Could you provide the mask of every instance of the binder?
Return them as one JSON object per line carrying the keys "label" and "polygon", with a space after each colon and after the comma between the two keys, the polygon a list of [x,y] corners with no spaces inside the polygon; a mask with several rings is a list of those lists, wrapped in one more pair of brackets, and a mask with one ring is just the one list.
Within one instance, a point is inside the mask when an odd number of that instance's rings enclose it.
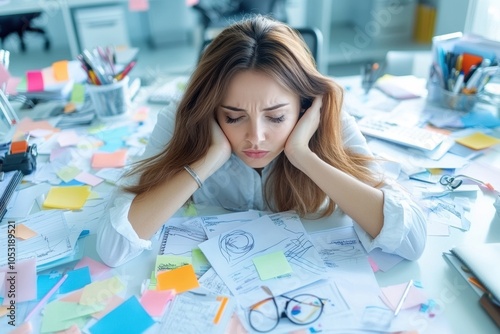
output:
{"label": "binder", "polygon": [[23,177],[22,171],[17,170],[16,171],[4,172],[0,172],[4,174],[3,179],[0,183],[0,221],[4,217],[7,211],[7,206],[16,188],[21,181]]}

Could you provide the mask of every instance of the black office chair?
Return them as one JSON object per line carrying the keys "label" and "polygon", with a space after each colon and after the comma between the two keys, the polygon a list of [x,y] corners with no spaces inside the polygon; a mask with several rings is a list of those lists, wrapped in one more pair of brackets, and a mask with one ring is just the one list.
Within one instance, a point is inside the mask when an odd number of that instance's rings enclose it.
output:
{"label": "black office chair", "polygon": [[0,41],[3,45],[6,38],[10,35],[15,33],[19,36],[20,44],[20,49],[23,53],[27,50],[26,45],[24,38],[26,32],[33,32],[42,35],[44,39],[44,49],[49,51],[50,47],[50,41],[44,29],[37,27],[33,26],[33,20],[38,17],[43,13],[40,12],[29,13],[19,14],[0,16]]}
{"label": "black office chair", "polygon": [[[316,63],[316,66],[318,66],[319,59],[321,56],[323,44],[323,36],[321,32],[318,28],[312,27],[302,27],[300,28],[294,28],[301,36],[304,40],[310,51]],[[212,39],[207,39],[203,42],[199,56],[199,60],[203,52],[207,46],[211,43]]]}
{"label": "black office chair", "polygon": [[[195,5],[191,7],[199,13],[202,29],[201,37],[202,41],[211,40],[223,29],[232,23],[240,20],[251,14],[260,14],[272,17],[283,22],[287,22],[286,6],[286,0],[201,0]],[[207,43],[203,41],[200,51],[203,51]]]}

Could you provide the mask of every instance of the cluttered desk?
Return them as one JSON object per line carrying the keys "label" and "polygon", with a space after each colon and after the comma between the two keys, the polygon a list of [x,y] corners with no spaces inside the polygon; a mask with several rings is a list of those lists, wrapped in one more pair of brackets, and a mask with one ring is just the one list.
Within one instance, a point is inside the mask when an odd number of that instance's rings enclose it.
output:
{"label": "cluttered desk", "polygon": [[[153,87],[141,88],[132,102],[127,102],[126,85],[110,88],[116,102],[116,113],[106,114],[89,92],[86,84],[69,92],[71,103],[66,112],[33,117],[33,110],[20,110],[14,136],[20,136],[27,145],[37,147],[37,168],[26,173],[10,197],[1,226],[0,243],[14,247],[0,256],[0,274],[5,282],[0,331],[9,333],[15,325],[35,333],[61,332],[194,333],[293,332],[344,332],[492,333],[498,331],[498,285],[476,268],[477,262],[463,254],[490,254],[495,259],[500,241],[500,188],[499,115],[471,109],[467,111],[451,109],[427,100],[425,83],[413,78],[383,78],[366,91],[359,77],[335,78],[345,88],[345,110],[356,117],[375,155],[384,159],[385,170],[419,199],[427,214],[427,244],[423,255],[414,262],[375,250],[367,254],[358,239],[349,218],[337,212],[328,218],[313,222],[302,220],[293,212],[267,213],[254,211],[233,213],[217,208],[188,205],[180,210],[153,238],[153,248],[123,266],[110,268],[103,264],[95,250],[97,224],[125,166],[141,155],[162,106],[161,101],[174,102],[182,94],[187,78],[170,79]],[[404,131],[388,136],[388,130],[375,132],[381,124],[410,129],[427,139],[432,138],[432,144],[409,143]],[[58,123],[80,108],[99,117],[78,123]],[[410,91],[413,98],[394,98],[383,92],[389,84]],[[242,256],[239,250],[249,248],[249,235],[253,237],[252,248],[264,255],[256,257]],[[277,308],[283,305],[284,315],[263,320],[262,313]],[[213,252],[221,247],[219,240],[226,240],[223,252]],[[88,56],[83,65],[97,62]],[[59,73],[62,63],[50,68]],[[26,80],[35,80],[41,76],[31,75]],[[260,225],[243,223],[257,220]],[[161,88],[162,99],[156,98]],[[464,270],[462,260],[470,269]]]}

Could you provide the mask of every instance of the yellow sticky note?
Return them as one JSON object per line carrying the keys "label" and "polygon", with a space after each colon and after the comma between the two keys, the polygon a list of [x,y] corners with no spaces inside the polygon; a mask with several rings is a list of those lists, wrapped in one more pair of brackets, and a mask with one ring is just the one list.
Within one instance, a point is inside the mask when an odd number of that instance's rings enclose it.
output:
{"label": "yellow sticky note", "polygon": [[65,81],[69,80],[68,66],[68,62],[67,60],[63,60],[61,61],[55,62],[52,64],[53,74],[54,72],[54,77],[56,81]]}
{"label": "yellow sticky note", "polygon": [[45,208],[66,209],[74,210],[81,209],[87,200],[90,194],[90,186],[55,186],[50,189],[44,202],[43,205]]}
{"label": "yellow sticky note", "polygon": [[487,148],[500,143],[500,139],[485,134],[480,132],[478,132],[468,136],[456,139],[456,142],[460,144],[475,150],[479,150]]}
{"label": "yellow sticky note", "polygon": [[171,270],[162,272],[157,275],[157,290],[164,290],[175,289],[177,294],[199,287],[199,283],[192,265],[187,265]]}
{"label": "yellow sticky note", "polygon": [[85,286],[80,297],[79,303],[82,305],[93,305],[97,304],[102,305],[106,305],[109,300],[115,295],[125,289],[125,287],[118,277],[115,276],[108,279],[91,283]]}
{"label": "yellow sticky note", "polygon": [[286,257],[282,251],[278,251],[273,253],[267,254],[253,258],[253,262],[260,276],[261,280],[265,280],[277,277],[283,275],[291,273],[292,269]]}
{"label": "yellow sticky note", "polygon": [[23,224],[17,224],[15,230],[15,234],[16,238],[23,240],[25,240],[29,239],[38,235],[37,232],[34,231],[28,227]]}

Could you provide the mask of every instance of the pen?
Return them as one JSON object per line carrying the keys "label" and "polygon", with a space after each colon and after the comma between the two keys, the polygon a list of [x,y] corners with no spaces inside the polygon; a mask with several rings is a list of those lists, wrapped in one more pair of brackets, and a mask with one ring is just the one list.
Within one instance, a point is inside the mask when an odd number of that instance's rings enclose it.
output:
{"label": "pen", "polygon": [[413,284],[413,280],[410,280],[407,285],[397,306],[394,313],[394,316],[397,316],[399,313],[407,297],[411,287]]}

